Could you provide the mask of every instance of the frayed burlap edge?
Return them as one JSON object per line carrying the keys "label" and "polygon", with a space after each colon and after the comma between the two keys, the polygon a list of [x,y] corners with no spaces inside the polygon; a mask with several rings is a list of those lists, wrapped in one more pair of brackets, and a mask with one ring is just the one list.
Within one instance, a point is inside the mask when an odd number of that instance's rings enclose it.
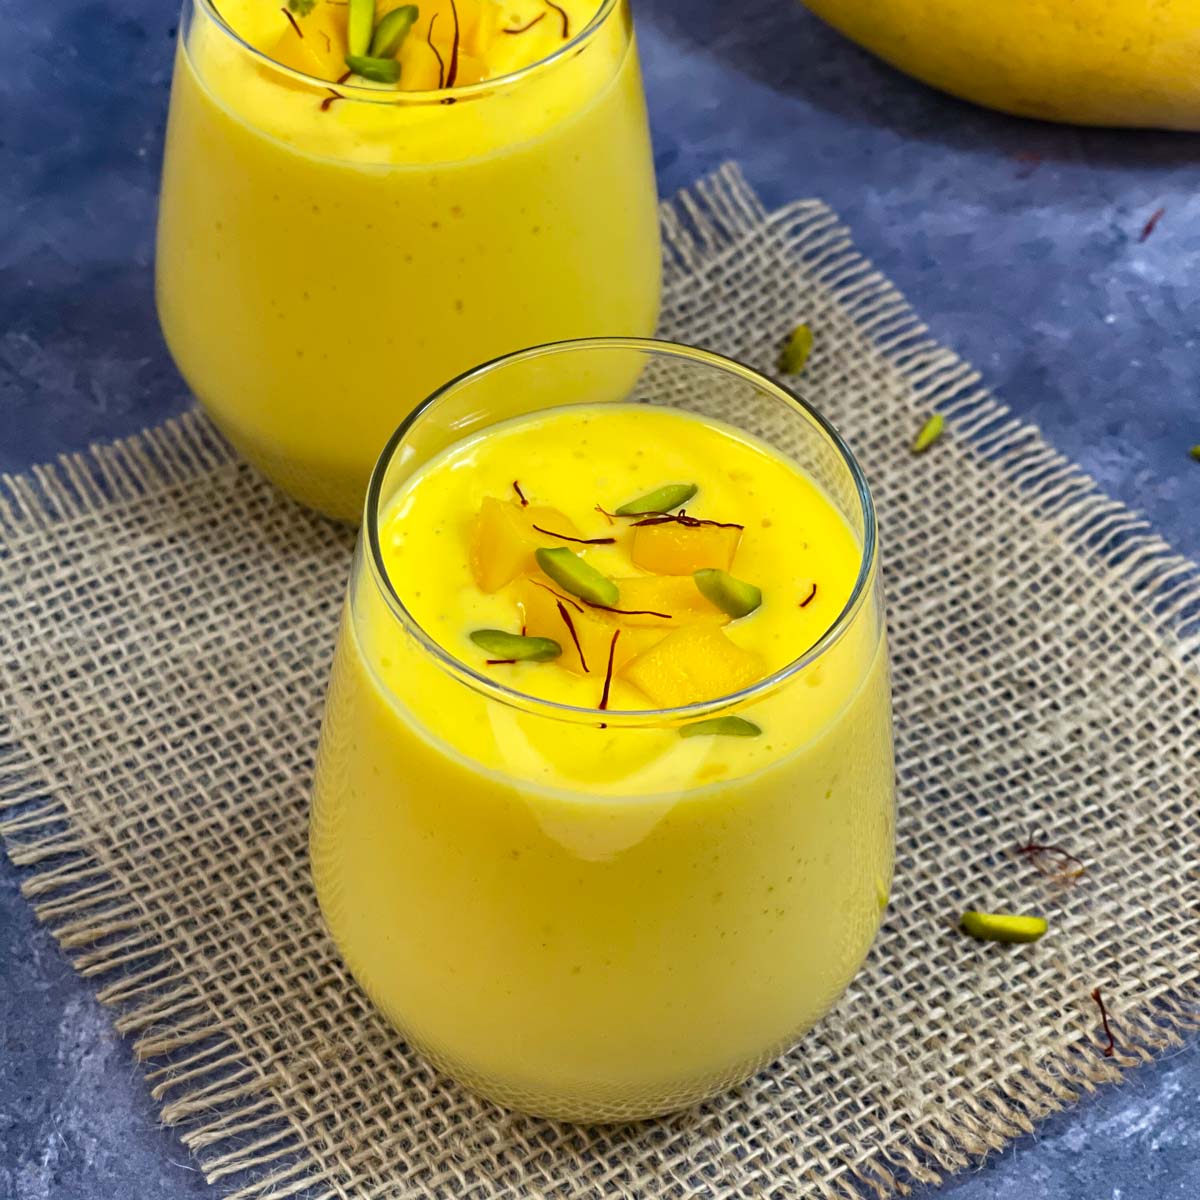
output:
{"label": "frayed burlap edge", "polygon": [[[189,1123],[181,1139],[199,1157],[207,1181],[235,1181],[227,1200],[290,1195],[309,1190],[323,1199],[346,1194],[303,1154],[303,1136],[271,1096],[273,1065],[249,1066],[236,1032],[208,1023],[204,996],[155,930],[155,914],[112,878],[72,827],[66,800],[72,785],[56,764],[36,760],[16,742],[7,718],[0,718],[0,830],[13,865],[32,870],[20,888],[82,976],[109,979],[97,997],[118,1010],[116,1029],[131,1037],[165,1124]],[[1054,535],[1101,569],[1121,590],[1118,602],[1189,666],[1200,660],[1200,568],[1174,552],[1136,513],[1104,495],[1093,481],[988,393],[976,370],[933,340],[900,294],[852,247],[848,232],[819,201],[797,201],[769,215],[732,164],[663,206],[664,251],[669,265],[686,272],[735,252],[746,236],[765,225],[785,237],[813,283],[826,289],[908,383],[920,409],[942,411],[952,434],[988,460],[1026,497]],[[981,1084],[975,1114],[957,1112],[879,1148],[834,1184],[849,1200],[905,1194],[917,1183],[935,1184],[1034,1127],[1036,1122],[1179,1043],[1183,1032],[1200,1027],[1200,996],[1185,994],[1118,1011],[1121,1050],[1114,1059],[1101,1058],[1091,1042],[1078,1042],[1058,1061],[1034,1064],[1005,1090]],[[0,531],[8,547],[45,529],[168,489],[205,472],[239,469],[231,451],[202,416],[193,412],[123,440],[0,480]]]}

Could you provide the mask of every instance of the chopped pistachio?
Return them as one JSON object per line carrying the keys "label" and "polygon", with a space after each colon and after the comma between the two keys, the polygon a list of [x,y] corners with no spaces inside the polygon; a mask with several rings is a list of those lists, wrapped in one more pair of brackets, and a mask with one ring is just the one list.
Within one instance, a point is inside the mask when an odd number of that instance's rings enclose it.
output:
{"label": "chopped pistachio", "polygon": [[805,366],[813,345],[813,334],[807,323],[802,323],[793,330],[780,356],[779,367],[784,374],[793,375],[801,374]]}
{"label": "chopped pistachio", "polygon": [[619,600],[619,589],[613,581],[566,547],[539,548],[535,555],[538,565],[545,574],[567,591],[591,603],[614,608]]}
{"label": "chopped pistachio", "polygon": [[912,450],[914,454],[922,453],[935,443],[942,435],[944,427],[944,417],[939,413],[935,413],[926,421],[914,440]]}
{"label": "chopped pistachio", "polygon": [[1191,447],[1189,452],[1191,457],[1196,461],[1200,461],[1200,444],[1196,444]]}
{"label": "chopped pistachio", "polygon": [[349,0],[347,33],[348,57],[362,57],[367,55],[372,38],[375,10],[375,0]]}
{"label": "chopped pistachio", "polygon": [[316,4],[316,0],[287,0],[287,7],[291,12],[301,16],[309,16]]}
{"label": "chopped pistachio", "polygon": [[697,494],[698,487],[695,483],[687,484],[668,484],[643,495],[615,509],[615,516],[637,516],[667,513],[689,501]]}
{"label": "chopped pistachio", "polygon": [[415,5],[410,4],[401,6],[387,13],[379,22],[375,29],[370,42],[369,55],[376,58],[394,58],[419,15],[419,8]]}
{"label": "chopped pistachio", "polygon": [[391,58],[379,58],[351,54],[345,56],[346,65],[357,75],[376,82],[387,83],[395,83],[400,77],[401,70],[399,62]]}
{"label": "chopped pistachio", "polygon": [[704,568],[693,572],[694,583],[703,596],[722,611],[735,619],[743,617],[756,610],[762,603],[762,591],[758,587],[735,578],[722,570],[714,568]]}
{"label": "chopped pistachio", "polygon": [[710,735],[716,736],[755,737],[761,735],[762,731],[758,725],[738,716],[722,716],[699,721],[679,728],[679,736],[686,738]]}
{"label": "chopped pistachio", "polygon": [[972,937],[982,940],[1010,943],[1032,943],[1040,939],[1046,932],[1048,927],[1045,919],[1033,916],[1002,914],[990,914],[967,910],[960,919],[961,928]]}
{"label": "chopped pistachio", "polygon": [[481,629],[471,632],[469,636],[475,644],[498,660],[508,660],[542,662],[551,660],[560,656],[562,652],[560,644],[549,638],[518,635],[495,629]]}

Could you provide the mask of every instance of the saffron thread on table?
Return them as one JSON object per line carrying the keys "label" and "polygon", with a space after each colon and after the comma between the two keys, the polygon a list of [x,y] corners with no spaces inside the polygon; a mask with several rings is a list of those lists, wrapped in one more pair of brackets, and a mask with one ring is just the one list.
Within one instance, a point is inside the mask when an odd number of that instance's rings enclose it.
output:
{"label": "saffron thread on table", "polygon": [[1166,211],[1165,207],[1159,206],[1151,215],[1142,228],[1138,241],[1142,244],[1152,235]]}
{"label": "saffron thread on table", "polygon": [[1110,1025],[1108,1011],[1101,994],[1100,987],[1095,987],[1090,996],[1099,1008],[1104,1034],[1108,1043],[1102,1048],[1102,1052],[1105,1057],[1113,1057],[1115,1050],[1115,1040]]}
{"label": "saffron thread on table", "polygon": [[[1040,874],[1060,882],[1072,883],[1086,873],[1086,866],[1080,858],[1060,846],[1041,842],[1031,835],[1025,843],[1016,847],[1015,852],[1029,862]],[[1051,865],[1050,859],[1054,861],[1058,865]]]}

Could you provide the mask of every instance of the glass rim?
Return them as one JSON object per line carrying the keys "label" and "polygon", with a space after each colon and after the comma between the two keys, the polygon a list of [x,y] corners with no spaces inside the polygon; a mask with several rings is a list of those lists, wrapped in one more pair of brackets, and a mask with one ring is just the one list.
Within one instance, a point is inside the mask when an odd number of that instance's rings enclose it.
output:
{"label": "glass rim", "polygon": [[[460,373],[431,393],[401,421],[381,451],[370,478],[364,503],[362,526],[372,580],[391,613],[444,670],[477,692],[518,709],[576,723],[603,721],[610,726],[640,727],[676,724],[762,699],[824,656],[847,633],[871,593],[878,569],[878,543],[875,507],[867,479],[855,455],[834,425],[807,399],[744,363],[710,350],[675,341],[630,337],[597,337],[550,342],[501,355]],[[566,704],[537,697],[507,685],[467,664],[435,641],[403,603],[383,560],[379,523],[381,493],[387,473],[405,436],[437,403],[464,384],[516,362],[583,350],[627,350],[700,363],[737,377],[770,394],[816,424],[848,470],[861,511],[863,527],[859,568],[852,591],[838,614],[808,649],[770,674],[736,692],[687,705],[650,709],[602,709]]]}
{"label": "glass rim", "polygon": [[414,91],[386,90],[348,83],[340,84],[299,71],[278,62],[248,42],[223,16],[215,0],[184,0],[184,4],[202,11],[222,32],[251,56],[281,75],[312,85],[319,90],[336,86],[345,93],[343,98],[354,102],[402,106],[441,103],[450,98],[457,100],[475,99],[539,74],[577,49],[583,48],[598,32],[623,0],[602,0],[597,11],[583,28],[551,53],[522,68],[494,78],[460,86]]}

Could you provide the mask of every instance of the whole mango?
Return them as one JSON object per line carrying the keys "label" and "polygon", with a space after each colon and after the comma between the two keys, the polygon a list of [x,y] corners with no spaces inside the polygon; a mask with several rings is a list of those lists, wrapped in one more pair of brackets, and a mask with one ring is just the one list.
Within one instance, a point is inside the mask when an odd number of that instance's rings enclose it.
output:
{"label": "whole mango", "polygon": [[955,95],[1011,114],[1077,124],[1200,130],[1200,0],[840,0],[805,0],[807,7],[845,35],[907,73]]}

